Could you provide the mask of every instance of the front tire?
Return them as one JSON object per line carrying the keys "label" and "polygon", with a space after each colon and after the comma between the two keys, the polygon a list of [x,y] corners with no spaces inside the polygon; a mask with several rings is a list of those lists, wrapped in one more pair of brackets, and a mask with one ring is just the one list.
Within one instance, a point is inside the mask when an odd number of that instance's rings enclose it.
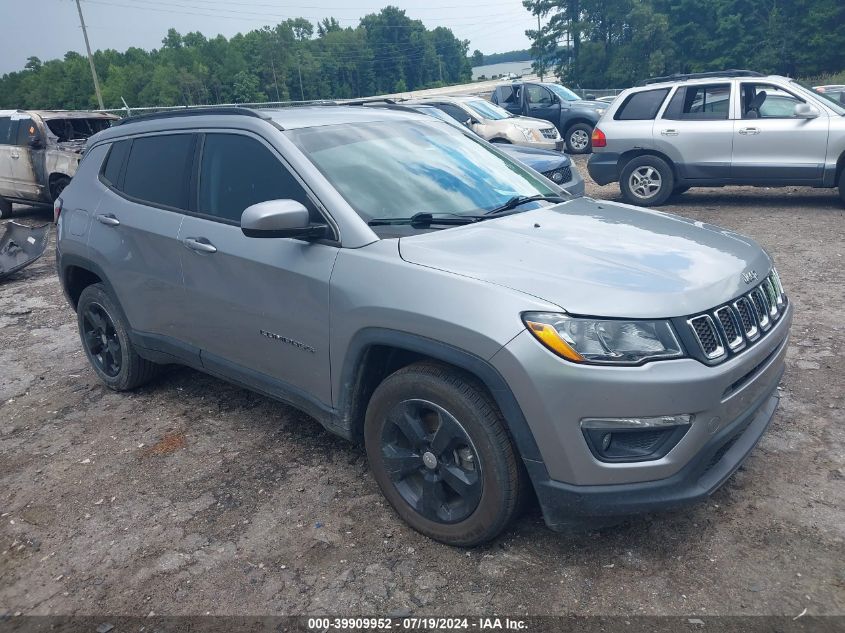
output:
{"label": "front tire", "polygon": [[469,374],[439,364],[424,362],[408,366],[387,377],[374,392],[367,409],[364,431],[366,451],[372,472],[384,495],[400,516],[414,529],[431,538],[453,546],[471,547],[492,539],[500,533],[516,515],[525,492],[526,476],[506,430],[504,420],[495,403],[481,384]]}
{"label": "front tire", "polygon": [[591,152],[592,147],[591,140],[593,127],[584,123],[578,123],[567,129],[565,141],[567,152],[571,154],[586,154]]}
{"label": "front tire", "polygon": [[159,365],[140,357],[136,351],[128,336],[128,327],[120,311],[100,282],[87,287],[82,291],[77,306],[78,327],[83,348],[93,369],[100,379],[110,388],[116,391],[125,391],[134,389],[150,381],[158,373]]}
{"label": "front tire", "polygon": [[672,194],[674,190],[674,175],[668,163],[660,157],[652,155],[642,155],[634,158],[628,162],[622,170],[620,177],[620,189],[626,201],[632,204],[642,206],[657,206],[663,204]]}

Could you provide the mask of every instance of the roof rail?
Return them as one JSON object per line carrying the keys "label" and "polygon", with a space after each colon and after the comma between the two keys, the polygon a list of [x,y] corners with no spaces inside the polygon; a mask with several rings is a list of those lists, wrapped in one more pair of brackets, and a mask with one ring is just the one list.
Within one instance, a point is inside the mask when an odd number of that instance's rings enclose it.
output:
{"label": "roof rail", "polygon": [[696,73],[682,74],[678,73],[671,75],[660,77],[655,77],[644,80],[638,85],[648,85],[657,83],[661,83],[694,79],[719,78],[746,77],[761,77],[766,76],[761,73],[754,71],[738,69],[728,69],[730,70]]}
{"label": "roof rail", "polygon": [[266,119],[267,117],[256,111],[251,109],[238,107],[187,107],[183,109],[159,112],[133,116],[120,120],[116,126],[129,124],[151,120],[160,119],[192,116],[215,115],[238,115]]}
{"label": "roof rail", "polygon": [[389,97],[370,97],[366,98],[343,100],[334,100],[327,103],[325,105],[348,106],[364,105],[372,103],[377,103],[394,104],[405,99]]}

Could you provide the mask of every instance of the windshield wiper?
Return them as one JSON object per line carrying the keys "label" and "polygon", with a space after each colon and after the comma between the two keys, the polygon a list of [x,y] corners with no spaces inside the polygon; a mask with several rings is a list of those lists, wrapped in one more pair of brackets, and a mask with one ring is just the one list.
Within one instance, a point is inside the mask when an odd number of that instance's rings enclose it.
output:
{"label": "windshield wiper", "polygon": [[542,194],[530,196],[514,196],[502,205],[485,212],[485,216],[493,215],[509,211],[526,203],[540,200],[559,203],[567,201],[567,198],[558,195],[550,194]]}
{"label": "windshield wiper", "polygon": [[[366,223],[371,226],[409,225],[415,228],[427,228],[434,224],[439,225],[464,225],[473,223],[484,219],[483,216],[454,214],[444,213],[419,212],[409,217],[401,218],[373,218]],[[443,218],[433,216],[442,214],[452,216]]]}

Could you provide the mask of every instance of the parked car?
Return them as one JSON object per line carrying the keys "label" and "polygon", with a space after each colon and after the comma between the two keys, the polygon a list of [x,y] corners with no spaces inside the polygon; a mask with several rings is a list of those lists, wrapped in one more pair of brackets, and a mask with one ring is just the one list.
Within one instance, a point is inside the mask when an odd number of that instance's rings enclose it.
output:
{"label": "parked car", "polygon": [[541,149],[562,151],[564,145],[557,129],[540,119],[514,115],[482,98],[474,96],[456,97],[444,96],[409,100],[402,102],[409,105],[416,104],[433,106],[443,111],[461,124],[465,124],[474,132],[486,140],[495,143],[519,145]]}
{"label": "parked car", "polygon": [[634,204],[652,206],[664,203],[671,195],[682,193],[691,187],[732,185],[837,187],[845,201],[845,107],[788,78],[762,75],[749,71],[726,71],[659,78],[623,92],[602,118],[593,134],[594,153],[587,164],[590,175],[600,186],[617,181],[626,200]]}
{"label": "parked car", "polygon": [[594,100],[584,100],[566,87],[553,83],[529,82],[513,82],[496,86],[492,96],[492,102],[499,105],[510,113],[523,115],[546,120],[554,124],[565,140],[566,151],[572,154],[582,154],[591,152],[591,136],[593,128],[607,107],[605,103]]}
{"label": "parked car", "polygon": [[[576,197],[584,195],[585,189],[585,184],[577,168],[566,154],[555,151],[532,148],[509,144],[497,144],[497,148],[508,155],[542,174],[564,189],[567,193]],[[360,104],[375,107],[384,107],[417,112],[437,118],[453,125],[463,125],[442,110],[433,106],[425,105],[409,105],[402,103],[366,100],[362,100]]]}
{"label": "parked car", "polygon": [[108,114],[84,112],[0,110],[0,217],[11,214],[13,202],[28,204],[52,204],[75,173],[85,141],[91,135],[108,127],[117,117]]}
{"label": "parked car", "polygon": [[127,120],[91,138],[78,172],[57,202],[57,271],[78,323],[82,347],[96,375],[114,391],[130,390],[152,380],[161,364],[181,363],[300,407],[333,432],[364,445],[373,476],[391,505],[415,530],[446,543],[468,547],[492,538],[506,527],[533,486],[547,524],[557,530],[585,517],[601,521],[701,500],[721,485],[743,462],[767,428],[777,404],[792,311],[769,255],[751,239],[699,222],[589,198],[565,199],[551,183],[467,131],[423,115],[379,108],[324,106],[255,111],[238,108],[187,110]]}
{"label": "parked car", "polygon": [[817,86],[813,87],[814,90],[823,96],[833,100],[839,104],[845,104],[845,85],[826,85],[824,86]]}

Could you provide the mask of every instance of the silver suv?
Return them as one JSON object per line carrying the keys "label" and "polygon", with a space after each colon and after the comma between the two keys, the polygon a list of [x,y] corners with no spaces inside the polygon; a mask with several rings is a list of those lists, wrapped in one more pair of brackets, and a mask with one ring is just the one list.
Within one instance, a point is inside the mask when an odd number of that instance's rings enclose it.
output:
{"label": "silver suv", "polygon": [[778,400],[792,310],[768,254],[749,238],[685,219],[586,198],[568,199],[550,182],[461,128],[428,116],[379,108],[324,106],[280,110],[208,109],[130,119],[90,139],[78,173],[57,202],[57,267],[63,288],[76,313],[83,348],[98,378],[115,390],[130,390],[152,379],[162,364],[181,363],[300,407],[333,432],[364,445],[374,477],[392,506],[414,529],[446,543],[468,546],[493,538],[510,522],[533,486],[549,527],[560,528],[585,517],[603,521],[702,499],[722,484],[745,459],[770,423]]}
{"label": "silver suv", "polygon": [[588,164],[589,175],[601,186],[618,180],[624,198],[633,204],[649,206],[662,204],[674,194],[680,194],[692,187],[733,185],[838,187],[845,202],[845,106],[788,78],[762,75],[748,70],[657,78],[623,92],[602,117],[593,133],[594,153]]}

